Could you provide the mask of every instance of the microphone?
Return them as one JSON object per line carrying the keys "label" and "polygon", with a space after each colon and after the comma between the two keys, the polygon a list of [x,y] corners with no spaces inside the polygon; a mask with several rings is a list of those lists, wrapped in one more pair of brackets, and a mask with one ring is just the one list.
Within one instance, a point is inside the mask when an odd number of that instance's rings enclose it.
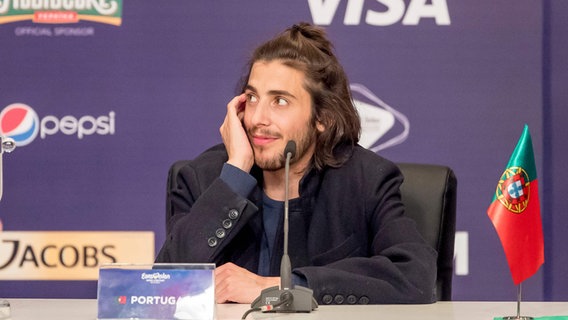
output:
{"label": "microphone", "polygon": [[[296,144],[294,140],[291,140],[287,142],[287,143],[284,150],[284,155],[289,165],[289,161],[293,158],[294,158],[296,151]],[[290,158],[288,158],[288,155],[290,155]]]}
{"label": "microphone", "polygon": [[288,205],[289,199],[289,174],[290,160],[295,156],[296,150],[296,144],[294,140],[289,140],[284,150],[285,162],[285,190],[284,213],[284,245],[280,271],[281,283],[280,288],[277,286],[262,290],[260,296],[255,299],[251,305],[251,308],[265,312],[286,313],[290,313],[303,312],[308,313],[315,309],[319,306],[313,296],[313,290],[300,286],[292,286],[291,262],[288,253],[288,238],[289,230],[288,226],[289,222],[289,209]]}

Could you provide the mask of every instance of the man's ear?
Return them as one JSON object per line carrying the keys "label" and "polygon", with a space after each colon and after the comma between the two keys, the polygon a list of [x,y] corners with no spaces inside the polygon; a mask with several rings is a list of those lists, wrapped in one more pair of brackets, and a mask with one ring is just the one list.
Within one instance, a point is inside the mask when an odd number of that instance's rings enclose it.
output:
{"label": "man's ear", "polygon": [[316,121],[316,128],[320,133],[324,132],[326,128],[325,127],[320,121]]}

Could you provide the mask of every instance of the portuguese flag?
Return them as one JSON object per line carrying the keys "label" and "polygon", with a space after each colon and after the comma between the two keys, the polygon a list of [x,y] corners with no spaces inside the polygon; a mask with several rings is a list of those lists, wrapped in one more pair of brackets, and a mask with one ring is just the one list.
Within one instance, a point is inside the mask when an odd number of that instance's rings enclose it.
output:
{"label": "portuguese flag", "polygon": [[534,274],[544,262],[544,244],[538,192],[538,182],[531,137],[527,125],[525,125],[523,132],[498,183],[493,200],[487,212],[497,232],[503,246],[514,283],[519,284]]}

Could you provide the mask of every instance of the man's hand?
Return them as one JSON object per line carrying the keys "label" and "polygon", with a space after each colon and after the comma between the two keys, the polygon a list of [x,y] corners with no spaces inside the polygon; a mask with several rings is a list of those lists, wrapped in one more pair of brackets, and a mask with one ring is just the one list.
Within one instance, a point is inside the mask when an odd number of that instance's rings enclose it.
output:
{"label": "man's hand", "polygon": [[242,123],[247,99],[245,94],[241,94],[230,101],[227,106],[227,113],[223,123],[220,128],[220,132],[224,143],[228,153],[228,163],[248,173],[254,164],[254,156],[253,151]]}
{"label": "man's hand", "polygon": [[279,286],[280,282],[280,277],[261,277],[251,272],[232,263],[227,263],[215,269],[216,302],[219,303],[233,302],[240,303],[251,303],[259,296],[262,289],[275,286]]}

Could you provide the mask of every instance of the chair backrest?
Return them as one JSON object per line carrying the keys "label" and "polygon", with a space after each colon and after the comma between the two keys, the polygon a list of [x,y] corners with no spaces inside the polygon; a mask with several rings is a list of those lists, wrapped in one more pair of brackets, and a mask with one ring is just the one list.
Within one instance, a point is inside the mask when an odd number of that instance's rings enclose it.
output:
{"label": "chair backrest", "polygon": [[166,226],[166,234],[170,234],[172,225],[171,227],[170,221],[173,216],[173,210],[174,204],[169,202],[168,201],[170,192],[178,188],[177,177],[180,169],[191,162],[191,160],[178,160],[171,165],[169,169],[167,181],[167,186],[166,191],[168,195],[168,198],[166,202],[166,220],[165,218]]}
{"label": "chair backrest", "polygon": [[452,170],[446,166],[411,163],[397,163],[405,178],[401,188],[402,201],[406,207],[406,213],[416,221],[418,229],[426,240],[438,252],[437,269],[437,300],[451,301],[451,294],[453,270],[454,241],[455,237],[456,205],[457,180]]}

